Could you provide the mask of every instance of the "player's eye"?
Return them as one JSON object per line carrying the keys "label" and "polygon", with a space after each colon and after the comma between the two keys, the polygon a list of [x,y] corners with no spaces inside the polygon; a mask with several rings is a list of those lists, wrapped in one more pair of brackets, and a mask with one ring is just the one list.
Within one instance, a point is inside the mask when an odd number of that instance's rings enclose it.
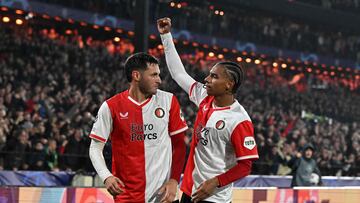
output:
{"label": "player's eye", "polygon": [[212,73],[211,72],[210,77],[214,78],[218,78],[218,76],[216,74]]}

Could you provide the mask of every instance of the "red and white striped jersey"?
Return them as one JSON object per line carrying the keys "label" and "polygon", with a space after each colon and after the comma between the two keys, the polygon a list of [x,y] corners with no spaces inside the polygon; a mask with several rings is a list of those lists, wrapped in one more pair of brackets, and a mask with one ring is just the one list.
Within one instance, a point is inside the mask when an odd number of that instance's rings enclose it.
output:
{"label": "red and white striped jersey", "polygon": [[170,93],[159,90],[155,95],[140,104],[130,97],[128,91],[125,91],[116,95],[104,102],[100,108],[91,132],[90,137],[99,141],[104,142],[111,138],[112,146],[112,174],[124,182],[125,186],[125,192],[115,198],[115,202],[160,202],[158,194],[158,189],[169,179],[170,175],[172,159],[172,148],[170,136],[175,135],[186,130],[188,128],[181,114],[179,103],[174,95]]}
{"label": "red and white striped jersey", "polygon": [[[181,190],[190,196],[194,193],[201,183],[226,172],[231,168],[236,165],[237,160],[252,159],[258,159],[258,154],[254,136],[253,126],[249,116],[243,107],[236,101],[231,106],[225,107],[214,107],[213,101],[215,97],[207,95],[206,90],[201,83],[196,82],[191,87],[189,92],[190,98],[199,108],[194,127],[194,132],[189,157],[185,171],[183,181],[181,186]],[[204,201],[219,202],[231,202],[232,192],[232,183],[223,187],[217,188],[212,196],[211,196]]]}

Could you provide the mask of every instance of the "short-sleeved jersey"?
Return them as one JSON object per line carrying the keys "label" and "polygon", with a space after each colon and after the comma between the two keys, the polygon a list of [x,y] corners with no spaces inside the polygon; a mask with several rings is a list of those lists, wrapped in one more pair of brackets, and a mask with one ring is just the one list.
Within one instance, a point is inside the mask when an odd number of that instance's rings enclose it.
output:
{"label": "short-sleeved jersey", "polygon": [[128,91],[125,91],[116,95],[104,102],[100,108],[91,132],[90,137],[99,141],[104,142],[111,138],[112,148],[112,174],[124,182],[125,186],[125,192],[115,198],[115,202],[159,202],[158,190],[170,177],[172,158],[172,148],[170,135],[171,137],[188,129],[186,123],[181,114],[179,103],[173,94],[158,90],[155,95],[140,104],[130,97]]}
{"label": "short-sleeved jersey", "polygon": [[[214,107],[213,101],[214,97],[207,95],[206,90],[201,83],[196,82],[191,87],[189,92],[190,98],[199,108],[194,127],[194,132],[189,157],[185,171],[181,189],[183,192],[190,196],[194,193],[201,183],[212,178],[224,173],[234,166],[235,166],[238,160],[253,159],[258,159],[258,154],[254,136],[253,126],[250,118],[244,108],[236,101],[231,106],[225,107]],[[232,183],[223,187],[217,188],[212,196],[211,196],[204,201],[219,202],[231,202],[232,190]]]}

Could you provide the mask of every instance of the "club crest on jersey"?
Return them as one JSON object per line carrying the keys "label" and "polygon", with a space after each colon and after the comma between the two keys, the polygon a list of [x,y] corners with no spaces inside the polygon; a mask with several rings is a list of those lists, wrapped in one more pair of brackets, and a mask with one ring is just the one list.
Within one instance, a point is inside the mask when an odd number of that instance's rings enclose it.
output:
{"label": "club crest on jersey", "polygon": [[163,118],[165,114],[165,111],[161,108],[157,108],[155,111],[155,116],[159,118]]}
{"label": "club crest on jersey", "polygon": [[216,122],[215,126],[217,130],[222,130],[225,126],[225,122],[222,120],[220,120]]}
{"label": "club crest on jersey", "polygon": [[120,113],[120,119],[128,119],[128,112],[123,112],[125,113],[120,112],[119,115]]}
{"label": "club crest on jersey", "polygon": [[250,136],[246,137],[245,137],[244,141],[243,146],[248,149],[251,150],[256,146],[256,143],[254,137]]}

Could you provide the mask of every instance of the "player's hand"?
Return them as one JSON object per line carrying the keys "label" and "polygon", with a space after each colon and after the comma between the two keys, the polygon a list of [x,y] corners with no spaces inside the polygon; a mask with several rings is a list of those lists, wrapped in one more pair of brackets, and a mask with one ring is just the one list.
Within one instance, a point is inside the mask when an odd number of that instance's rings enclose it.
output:
{"label": "player's hand", "polygon": [[160,34],[165,34],[170,32],[171,26],[171,19],[167,17],[159,19],[157,21],[157,27]]}
{"label": "player's hand", "polygon": [[124,183],[118,178],[114,176],[109,176],[111,177],[106,178],[104,182],[105,185],[107,190],[111,195],[116,196],[122,193],[124,190],[123,188],[125,187]]}
{"label": "player's hand", "polygon": [[170,203],[174,201],[177,192],[177,188],[178,182],[176,180],[172,179],[171,179],[165,183],[159,190],[159,195],[162,195],[161,203]]}
{"label": "player's hand", "polygon": [[211,196],[216,188],[219,184],[217,177],[214,177],[214,178],[207,180],[201,184],[200,185],[197,189],[195,193],[192,196],[192,201],[195,203],[199,202],[200,201],[205,199],[206,198]]}

